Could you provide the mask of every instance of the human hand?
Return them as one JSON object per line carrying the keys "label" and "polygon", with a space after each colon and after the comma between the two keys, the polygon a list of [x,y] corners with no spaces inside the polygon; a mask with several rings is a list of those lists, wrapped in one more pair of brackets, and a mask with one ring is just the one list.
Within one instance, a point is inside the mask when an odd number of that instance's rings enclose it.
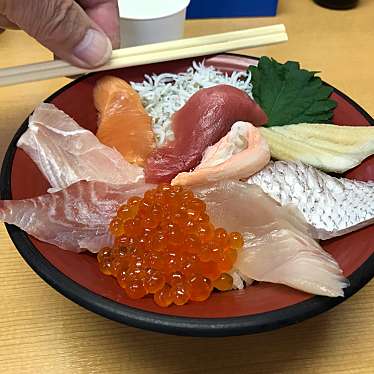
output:
{"label": "human hand", "polygon": [[111,56],[112,48],[118,48],[120,43],[119,36],[119,21],[117,0],[0,0],[0,28],[21,28],[54,53],[59,58],[65,60],[77,66],[88,68],[104,64]]}

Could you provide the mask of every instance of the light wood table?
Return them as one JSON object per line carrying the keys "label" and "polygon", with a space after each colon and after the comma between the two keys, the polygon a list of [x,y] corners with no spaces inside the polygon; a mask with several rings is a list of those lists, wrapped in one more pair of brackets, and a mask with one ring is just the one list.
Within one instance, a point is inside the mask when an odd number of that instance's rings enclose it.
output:
{"label": "light wood table", "polygon": [[[276,331],[250,336],[213,339],[174,337],[130,328],[105,319],[81,308],[63,297],[42,281],[24,262],[9,239],[3,225],[0,230],[0,373],[101,373],[132,373],[136,374],[157,373],[374,373],[374,282],[370,284],[350,299],[333,310],[305,322]],[[186,32],[188,36],[232,30],[281,22],[285,23],[289,34],[289,43],[243,51],[252,55],[270,55],[281,61],[289,59],[300,60],[305,68],[322,71],[321,76],[356,100],[370,113],[374,115],[374,64],[374,1],[362,0],[360,6],[352,11],[340,12],[323,9],[308,0],[282,0],[276,18],[187,21]],[[67,83],[67,78],[0,89],[0,160],[12,136],[22,121],[37,104],[57,89]],[[48,52],[23,33],[8,31],[0,35],[0,67],[39,61],[51,57]]]}

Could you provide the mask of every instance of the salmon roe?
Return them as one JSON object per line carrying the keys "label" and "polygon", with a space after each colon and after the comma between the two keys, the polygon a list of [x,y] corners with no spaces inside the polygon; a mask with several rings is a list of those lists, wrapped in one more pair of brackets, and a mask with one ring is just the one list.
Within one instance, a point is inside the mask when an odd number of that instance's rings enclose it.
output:
{"label": "salmon roe", "polygon": [[232,289],[233,279],[228,273],[232,268],[237,256],[237,251],[243,247],[243,239],[240,233],[235,232],[229,233],[222,228],[215,228],[210,221],[206,211],[205,203],[199,199],[188,189],[167,184],[161,184],[156,188],[145,193],[143,198],[134,196],[118,209],[117,214],[108,227],[116,239],[113,248],[106,247],[100,250],[97,257],[101,273],[115,277],[128,296],[133,299],[139,299],[152,293],[155,303],[164,308],[172,304],[182,305],[190,301],[203,301],[207,299],[214,288],[223,291]]}

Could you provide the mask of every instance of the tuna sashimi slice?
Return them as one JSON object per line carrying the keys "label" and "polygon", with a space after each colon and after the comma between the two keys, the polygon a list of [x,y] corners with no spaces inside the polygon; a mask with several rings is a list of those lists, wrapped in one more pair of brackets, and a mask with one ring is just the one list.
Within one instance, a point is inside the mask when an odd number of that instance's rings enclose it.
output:
{"label": "tuna sashimi slice", "polygon": [[228,179],[240,179],[248,177],[259,171],[269,163],[270,159],[270,149],[265,139],[261,134],[258,128],[247,122],[235,122],[228,134],[215,144],[205,150],[201,163],[192,172],[183,172],[177,175],[171,182],[172,185],[200,185]]}
{"label": "tuna sashimi slice", "polygon": [[92,181],[81,181],[55,193],[50,193],[34,198],[22,200],[10,200],[0,201],[0,221],[16,225],[39,240],[53,244],[63,249],[78,252],[85,250],[96,252],[105,246],[111,244],[112,239],[108,231],[108,227],[111,220],[115,215],[119,205],[126,202],[128,198],[135,195],[142,196],[151,186],[141,183],[122,185],[110,185],[102,182]]}
{"label": "tuna sashimi slice", "polygon": [[191,97],[183,107],[172,116],[172,124],[175,140],[152,152],[148,158],[145,167],[146,182],[170,182],[178,173],[191,170],[197,166],[202,157],[204,150],[226,135],[234,123],[238,121],[246,121],[258,126],[267,123],[267,116],[262,110],[246,93],[234,87],[227,85],[220,85],[200,90]]}
{"label": "tuna sashimi slice", "polygon": [[62,189],[80,180],[96,180],[113,184],[121,184],[134,183],[144,179],[143,169],[127,162],[119,152],[101,143],[93,133],[81,127],[70,117],[52,104],[42,103],[35,110],[29,120],[29,127],[19,140],[17,145],[27,153],[38,166],[52,187],[51,191]]}

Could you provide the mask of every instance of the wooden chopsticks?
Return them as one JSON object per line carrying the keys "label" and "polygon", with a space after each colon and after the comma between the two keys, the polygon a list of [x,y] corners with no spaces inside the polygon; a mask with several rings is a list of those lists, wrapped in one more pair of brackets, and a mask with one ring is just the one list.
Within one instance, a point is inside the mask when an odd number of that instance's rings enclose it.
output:
{"label": "wooden chopsticks", "polygon": [[111,58],[107,64],[93,69],[85,69],[73,66],[67,62],[59,60],[12,67],[0,69],[0,86],[8,86],[23,83],[98,71],[102,71],[119,68],[166,61],[184,58],[194,57],[240,49],[267,45],[277,43],[284,42],[288,40],[284,24],[275,25],[223,33],[159,43],[114,50]]}

